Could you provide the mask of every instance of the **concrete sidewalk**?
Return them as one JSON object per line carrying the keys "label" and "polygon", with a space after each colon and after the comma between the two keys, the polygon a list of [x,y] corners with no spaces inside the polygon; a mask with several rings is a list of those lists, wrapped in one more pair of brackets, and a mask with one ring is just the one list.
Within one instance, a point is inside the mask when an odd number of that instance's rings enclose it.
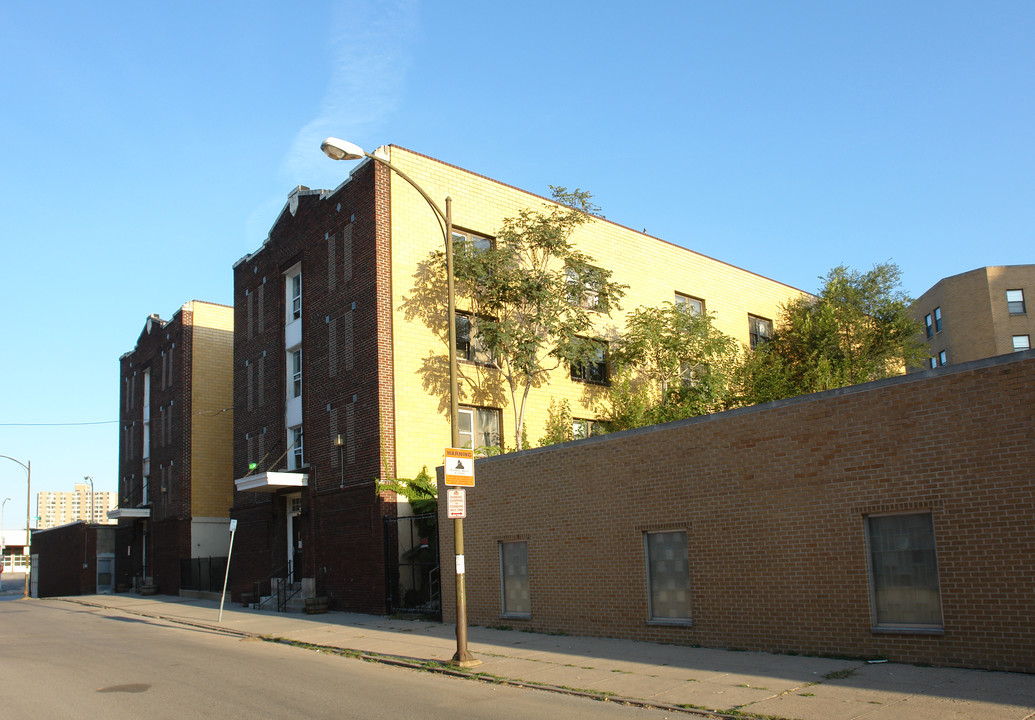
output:
{"label": "concrete sidewalk", "polygon": [[[1035,716],[1035,675],[924,667],[897,664],[694,648],[632,641],[541,634],[473,627],[468,632],[470,652],[483,664],[455,673],[527,686],[588,695],[712,717],[740,717],[793,718],[803,720],[902,720],[1032,720]],[[56,600],[223,631],[235,635],[276,639],[347,651],[375,660],[432,669],[449,660],[456,648],[454,625],[338,612],[310,616],[254,610],[227,603],[219,624],[219,602],[166,596],[143,597],[132,593],[24,601],[47,602]]]}

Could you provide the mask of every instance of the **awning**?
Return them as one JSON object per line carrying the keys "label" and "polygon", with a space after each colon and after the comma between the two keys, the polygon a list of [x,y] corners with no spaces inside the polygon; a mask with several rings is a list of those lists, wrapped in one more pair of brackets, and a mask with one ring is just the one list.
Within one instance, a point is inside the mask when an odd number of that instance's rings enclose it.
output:
{"label": "awning", "polygon": [[234,480],[237,491],[272,492],[284,489],[299,488],[306,487],[308,482],[308,475],[304,473],[275,471],[261,473]]}
{"label": "awning", "polygon": [[151,514],[150,508],[127,508],[117,507],[107,512],[107,516],[109,520],[129,519],[150,518]]}

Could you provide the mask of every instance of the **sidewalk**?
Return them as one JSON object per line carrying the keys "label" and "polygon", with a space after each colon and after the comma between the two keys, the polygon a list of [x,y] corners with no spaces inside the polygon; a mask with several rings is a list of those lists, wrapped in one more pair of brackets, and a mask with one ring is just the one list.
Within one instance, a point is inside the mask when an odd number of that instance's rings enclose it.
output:
{"label": "sidewalk", "polygon": [[[793,718],[803,720],[952,720],[1032,720],[1035,716],[1035,675],[924,667],[896,664],[695,648],[620,640],[550,635],[472,627],[468,631],[468,649],[482,664],[456,673],[558,691],[575,692],[616,701],[631,701],[676,712],[696,710],[699,717],[730,717],[721,712],[732,710],[737,717]],[[132,593],[50,599],[222,630],[233,635],[262,637],[343,650],[375,660],[431,669],[449,660],[456,648],[454,625],[338,612],[310,616],[254,610],[227,603],[219,624],[219,602],[166,596],[143,597]]]}

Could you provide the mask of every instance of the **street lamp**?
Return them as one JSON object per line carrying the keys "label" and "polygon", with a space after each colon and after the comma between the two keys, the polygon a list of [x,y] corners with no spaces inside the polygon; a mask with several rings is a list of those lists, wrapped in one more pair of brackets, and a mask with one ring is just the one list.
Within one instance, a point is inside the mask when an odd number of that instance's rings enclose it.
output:
{"label": "street lamp", "polygon": [[[444,212],[422,187],[402,170],[383,158],[367,152],[353,143],[329,136],[321,145],[321,150],[330,158],[336,160],[357,160],[368,158],[385,166],[397,174],[420,194],[432,209],[443,233],[446,259],[448,348],[450,389],[449,394],[451,439],[451,447],[460,447],[458,420],[458,379],[456,345],[455,306],[451,204],[451,198],[446,196]],[[458,571],[456,576],[457,608],[457,651],[452,660],[463,667],[481,664],[467,650],[466,596],[465,591],[464,573]],[[462,518],[454,518],[455,554],[459,557],[464,555]]]}
{"label": "street lamp", "polygon": [[9,497],[4,499],[0,505],[0,588],[2,588],[2,578],[5,548],[4,531],[4,513],[6,502],[12,499]]}
{"label": "street lamp", "polygon": [[[31,543],[30,517],[31,509],[31,460],[24,463],[12,457],[0,454],[0,458],[4,458],[16,463],[26,470],[27,474],[26,526],[26,540],[25,551],[26,561],[28,565],[29,552]],[[32,568],[27,567],[24,577],[24,597],[29,598],[29,591],[30,569]]]}
{"label": "street lamp", "polygon": [[89,481],[91,490],[90,493],[90,515],[88,520],[88,524],[92,524],[94,521],[95,508],[94,505],[94,485],[92,476],[83,476],[84,481]]}

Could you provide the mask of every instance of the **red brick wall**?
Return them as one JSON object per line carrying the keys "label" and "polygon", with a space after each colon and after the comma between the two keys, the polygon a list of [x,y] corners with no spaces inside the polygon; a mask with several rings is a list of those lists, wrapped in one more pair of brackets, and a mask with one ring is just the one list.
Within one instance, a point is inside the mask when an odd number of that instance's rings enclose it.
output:
{"label": "red brick wall", "polygon": [[[390,405],[384,399],[393,397],[390,372],[384,377],[384,341],[391,334],[390,291],[383,286],[387,272],[388,219],[381,208],[388,181],[373,163],[366,164],[334,194],[300,194],[295,214],[285,211],[272,228],[266,245],[235,265],[234,476],[248,476],[248,435],[264,433],[264,460],[256,471],[284,470],[286,376],[284,342],[285,297],[283,272],[300,262],[302,267],[302,358],[304,455],[310,482],[302,494],[303,576],[315,578],[318,592],[328,595],[340,610],[385,613],[385,586],[381,516],[394,512],[394,503],[384,502],[374,491],[375,480],[386,475],[380,458],[386,458],[390,472],[394,464]],[[236,492],[231,516],[240,519],[231,571],[235,593],[246,589],[286,563],[285,493]],[[253,407],[248,409],[248,363],[257,374],[261,357],[264,374],[264,401],[260,403],[253,385]],[[264,279],[262,332],[258,331],[257,296]],[[333,442],[339,433],[348,440],[348,449],[340,452]],[[253,325],[249,335],[249,302]]]}
{"label": "red brick wall", "polygon": [[[468,612],[470,623],[727,648],[888,658],[892,660],[1035,672],[1035,621],[1031,601],[1035,570],[1035,482],[1035,430],[1035,355],[1028,352],[716,415],[478,461],[465,524]],[[944,631],[938,635],[872,632],[865,520],[867,514],[911,510],[933,514]],[[648,625],[643,532],[657,529],[679,529],[687,532],[693,626]],[[501,618],[498,542],[509,538],[527,541],[532,608],[530,619]],[[441,508],[444,618],[455,617],[451,526]]]}

